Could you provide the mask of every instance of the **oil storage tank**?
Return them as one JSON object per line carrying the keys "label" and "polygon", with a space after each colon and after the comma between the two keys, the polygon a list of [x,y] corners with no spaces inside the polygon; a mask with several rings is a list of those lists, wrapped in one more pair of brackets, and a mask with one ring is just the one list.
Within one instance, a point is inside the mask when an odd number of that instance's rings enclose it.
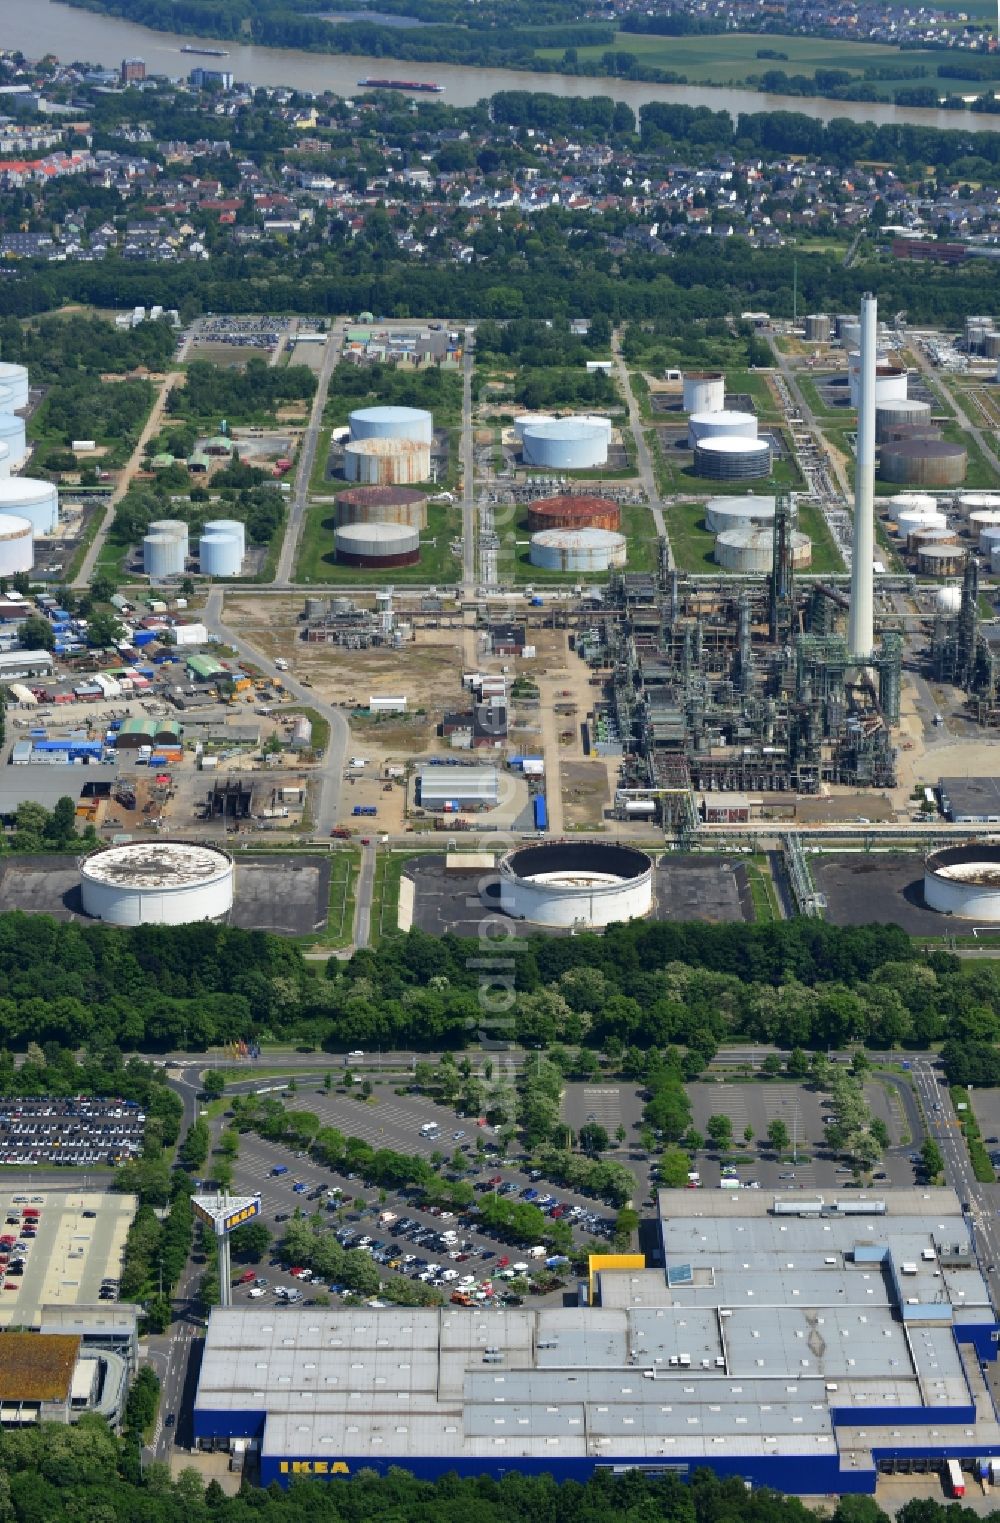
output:
{"label": "oil storage tank", "polygon": [[729,481],[755,479],[769,476],[771,468],[771,447],[768,440],[744,437],[722,436],[702,440],[694,448],[694,474],[709,480]]}
{"label": "oil storage tank", "polygon": [[829,316],[824,313],[806,315],[804,326],[804,335],[806,342],[813,343],[817,342],[824,343],[829,342],[831,335],[831,321]]}
{"label": "oil storage tank", "polygon": [[1000,526],[1000,511],[994,511],[982,509],[978,509],[968,514],[968,527],[971,534],[981,543],[983,531],[994,529]]}
{"label": "oil storage tank", "polygon": [[143,540],[143,569],[145,574],[155,579],[160,579],[183,574],[186,560],[183,541],[176,536],[158,533],[148,533]]}
{"label": "oil storage tank", "polygon": [[962,445],[942,440],[904,440],[882,445],[879,459],[879,477],[885,481],[942,488],[959,485],[964,479],[967,466],[967,452]]}
{"label": "oil storage tank", "polygon": [[234,577],[239,575],[242,567],[243,556],[237,536],[230,533],[214,532],[202,534],[199,541],[199,568],[202,574],[214,577]]}
{"label": "oil storage tank", "polygon": [[915,510],[906,510],[896,515],[895,521],[898,533],[901,538],[906,538],[922,529],[943,529],[947,527],[947,519],[945,514],[937,511],[931,511],[923,512]]}
{"label": "oil storage tank", "polygon": [[920,547],[917,552],[917,567],[919,575],[936,576],[955,576],[961,574],[966,560],[966,550],[955,544],[942,544],[930,543]]}
{"label": "oil storage tank", "polygon": [[82,907],[86,914],[108,923],[124,926],[155,924],[176,925],[223,918],[232,908],[234,891],[234,866],[232,856],[218,848],[173,841],[158,840],[105,847],[84,858],[80,865]]}
{"label": "oil storage tank", "polygon": [[548,529],[534,534],[531,539],[529,553],[531,564],[541,569],[569,572],[603,572],[626,564],[626,540],[621,534],[598,528]]}
{"label": "oil storage tank", "polygon": [[165,519],[150,522],[147,533],[154,535],[164,535],[178,540],[181,544],[183,558],[187,557],[189,553],[189,526],[184,520]]}
{"label": "oil storage tank", "polygon": [[0,481],[0,514],[9,513],[30,520],[35,536],[54,533],[58,526],[58,490],[54,484],[25,477],[14,477]]}
{"label": "oil storage tank", "polygon": [[887,436],[889,430],[900,426],[912,424],[930,424],[932,416],[931,404],[915,399],[905,398],[876,405],[876,443],[881,443]]}
{"label": "oil storage tank", "polygon": [[352,441],[371,439],[404,440],[416,440],[429,446],[433,441],[433,416],[426,410],[400,406],[375,406],[354,410],[349,415],[350,437]]}
{"label": "oil storage tank", "polygon": [[718,412],[703,414],[694,414],[690,417],[688,425],[688,442],[692,447],[704,439],[727,437],[756,438],[758,429],[757,419],[754,414],[736,410],[723,410]]}
{"label": "oil storage tank", "polygon": [[706,505],[705,516],[705,527],[716,535],[730,529],[772,525],[775,514],[775,496],[755,495],[751,493],[744,496],[710,498]]}
{"label": "oil storage tank", "polygon": [[958,541],[957,533],[945,524],[940,526],[922,524],[908,534],[907,539],[907,548],[910,553],[918,553],[923,547],[931,545],[955,545]]}
{"label": "oil storage tank", "polygon": [[24,419],[12,412],[0,411],[0,441],[7,447],[9,467],[16,468],[23,464],[27,453],[25,424]]}
{"label": "oil storage tank", "polygon": [[419,531],[408,525],[389,522],[345,525],[335,530],[336,560],[342,564],[375,569],[412,565],[419,560]]}
{"label": "oil storage tank", "polygon": [[0,515],[0,577],[7,577],[32,571],[33,566],[33,526],[27,518],[9,514]]}
{"label": "oil storage tank", "polygon": [[690,414],[703,414],[723,411],[725,407],[725,377],[723,372],[714,371],[692,371],[684,374],[682,384],[682,403],[683,411]]}
{"label": "oil storage tank", "polygon": [[549,470],[559,471],[600,467],[606,464],[609,440],[608,430],[598,423],[576,418],[563,418],[549,423],[535,424],[525,427],[523,435],[523,457],[526,464]]}
{"label": "oil storage tank", "polygon": [[979,510],[988,511],[1000,511],[1000,493],[982,492],[970,492],[960,492],[957,502],[960,511],[967,515]]}
{"label": "oil storage tank", "polygon": [[595,528],[616,532],[620,529],[620,507],[613,500],[597,496],[566,494],[537,500],[528,506],[528,529],[533,532],[555,529]]}
{"label": "oil storage tank", "polygon": [[367,486],[348,489],[338,495],[336,505],[336,521],[338,527],[355,523],[397,522],[419,530],[427,527],[427,495],[411,488],[396,486]]}
{"label": "oil storage tank", "polygon": [[499,865],[501,909],[511,917],[536,924],[565,928],[596,929],[648,915],[652,907],[653,860],[644,852],[629,847],[598,842],[567,841],[525,846],[508,852]]}
{"label": "oil storage tank", "polygon": [[5,362],[0,362],[0,385],[8,390],[10,394],[9,406],[16,410],[20,410],[26,407],[29,401],[29,377],[28,370],[20,364]]}
{"label": "oil storage tank", "polygon": [[431,472],[429,443],[413,439],[372,436],[349,442],[344,448],[344,475],[347,480],[369,485],[386,485],[411,484],[429,480]]}
{"label": "oil storage tank", "polygon": [[946,914],[984,924],[1000,923],[1000,844],[970,841],[956,846],[948,846],[927,856],[925,860],[923,887],[925,904],[930,908]]}
{"label": "oil storage tank", "polygon": [[[884,358],[879,358],[876,367],[875,401],[876,407],[907,399],[908,380],[905,368]],[[849,354],[848,373],[851,406],[857,408],[859,397],[861,356],[859,351]]]}
{"label": "oil storage tank", "polygon": [[[749,527],[722,531],[716,539],[713,554],[717,563],[729,572],[761,575],[770,573],[773,567],[773,530],[769,527]],[[793,531],[791,535],[792,568],[799,570],[807,569],[811,563],[811,539],[801,532]]]}
{"label": "oil storage tank", "polygon": [[241,559],[246,555],[246,526],[242,521],[235,519],[219,519],[205,522],[202,531],[202,536],[220,534],[235,536],[239,543]]}

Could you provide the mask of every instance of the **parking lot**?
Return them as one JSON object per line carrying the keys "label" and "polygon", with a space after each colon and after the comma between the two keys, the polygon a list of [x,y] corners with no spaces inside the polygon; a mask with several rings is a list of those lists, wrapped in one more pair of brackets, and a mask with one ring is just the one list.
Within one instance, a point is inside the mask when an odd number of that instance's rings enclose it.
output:
{"label": "parking lot", "polygon": [[116,1296],[109,1286],[102,1296],[104,1282],[118,1282],[128,1230],[136,1211],[136,1197],[106,1193],[77,1186],[33,1188],[29,1185],[0,1192],[0,1326],[39,1327],[44,1306],[93,1305]]}
{"label": "parking lot", "polygon": [[[285,1222],[297,1211],[323,1213],[344,1247],[368,1250],[378,1264],[453,1292],[476,1294],[480,1286],[523,1272],[513,1266],[544,1268],[545,1256],[530,1257],[528,1245],[512,1245],[478,1227],[475,1217],[418,1206],[408,1192],[380,1191],[354,1175],[320,1167],[307,1155],[245,1133],[235,1171],[237,1191],[262,1194],[262,1217],[279,1241]],[[615,1210],[603,1203],[529,1177],[524,1170],[502,1160],[494,1132],[418,1096],[398,1097],[386,1089],[375,1106],[303,1085],[285,1101],[289,1109],[303,1108],[320,1116],[321,1122],[380,1147],[426,1156],[463,1150],[467,1161],[465,1174],[479,1195],[493,1189],[512,1196],[534,1190],[539,1209],[558,1212],[573,1223],[578,1242],[609,1236]],[[267,1293],[301,1288],[276,1258],[264,1272]],[[477,1153],[476,1134],[483,1135],[488,1152]],[[434,1136],[420,1131],[436,1123]],[[250,1284],[235,1293],[250,1295]],[[385,1211],[394,1219],[378,1222]],[[260,1086],[268,1093],[280,1086]]]}
{"label": "parking lot", "polygon": [[77,1097],[73,1099],[44,1098],[40,1099],[22,1098],[0,1101],[0,1163],[7,1166],[28,1166],[52,1164],[80,1167],[114,1165],[141,1154],[145,1127],[145,1116],[134,1101]]}

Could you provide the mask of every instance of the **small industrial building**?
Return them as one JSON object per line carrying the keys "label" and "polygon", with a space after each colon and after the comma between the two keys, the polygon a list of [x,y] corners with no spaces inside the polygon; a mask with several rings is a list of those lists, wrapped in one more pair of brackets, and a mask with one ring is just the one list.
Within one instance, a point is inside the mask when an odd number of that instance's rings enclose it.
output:
{"label": "small industrial building", "polygon": [[17,651],[0,652],[0,682],[18,681],[32,676],[52,676],[54,663],[52,654],[44,650],[21,650]]}
{"label": "small industrial building", "polygon": [[659,1192],[663,1268],[645,1268],[637,1255],[610,1255],[591,1262],[590,1305],[521,1307],[217,1309],[211,1313],[194,1412],[194,1441],[205,1448],[248,1449],[252,1470],[262,1485],[404,1468],[423,1478],[529,1473],[583,1481],[599,1470],[635,1469],[686,1477],[702,1466],[745,1483],[805,1495],[871,1494],[880,1471],[938,1469],[951,1459],[968,1468],[1000,1455],[1000,1428],[983,1372],[996,1359],[999,1331],[965,1216],[952,1190],[923,1188],[837,1195],[738,1189]]}
{"label": "small industrial building", "polygon": [[1000,824],[1000,777],[979,776],[975,777],[940,777],[938,787],[942,812],[946,818],[956,823],[981,824]]}
{"label": "small industrial building", "polygon": [[419,803],[425,810],[449,812],[464,808],[495,808],[499,802],[499,773],[496,767],[425,766],[418,774]]}
{"label": "small industrial building", "polygon": [[496,623],[489,626],[487,636],[492,653],[496,656],[517,656],[521,654],[526,642],[526,626],[513,623]]}

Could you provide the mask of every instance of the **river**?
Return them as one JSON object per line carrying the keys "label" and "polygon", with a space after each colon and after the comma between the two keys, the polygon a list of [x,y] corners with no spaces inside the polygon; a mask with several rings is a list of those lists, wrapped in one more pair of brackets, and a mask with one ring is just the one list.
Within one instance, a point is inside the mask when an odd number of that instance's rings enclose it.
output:
{"label": "river", "polygon": [[[356,94],[359,78],[397,76],[443,84],[447,103],[465,107],[502,90],[531,90],[565,96],[604,95],[628,104],[636,113],[645,102],[658,101],[728,110],[732,113],[789,110],[826,121],[839,117],[861,122],[902,123],[932,128],[1000,131],[1000,115],[904,108],[892,104],[843,102],[768,94],[745,89],[672,85],[440,64],[426,64],[229,44],[227,59],[215,62],[180,53],[182,43],[203,41],[143,27],[48,0],[0,0],[0,45],[34,59],[53,52],[62,62],[85,61],[116,68],[125,56],[142,56],[149,72],[179,77],[198,63],[231,69],[238,80],[257,85],[283,85],[316,92],[331,90],[340,95]],[[205,47],[222,46],[217,40],[203,39]]]}

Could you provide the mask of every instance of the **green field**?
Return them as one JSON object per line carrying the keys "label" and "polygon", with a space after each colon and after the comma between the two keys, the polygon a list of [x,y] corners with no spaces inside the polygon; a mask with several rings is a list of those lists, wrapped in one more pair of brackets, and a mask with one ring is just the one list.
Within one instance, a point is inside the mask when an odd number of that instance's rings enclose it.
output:
{"label": "green field", "polygon": [[[867,66],[888,64],[923,65],[927,70],[926,80],[874,81],[877,92],[890,97],[899,86],[937,82],[936,69],[943,56],[939,51],[902,50],[888,45],[786,35],[729,33],[724,35],[673,37],[617,32],[613,47],[633,54],[642,65],[683,74],[689,83],[732,85],[774,69],[787,73],[812,75],[816,69],[841,69],[860,77]],[[974,0],[960,8],[975,17],[996,15],[984,0]],[[578,48],[579,62],[599,61],[606,48],[599,46]],[[940,81],[941,92],[961,88],[961,81]],[[539,57],[562,58],[562,49],[539,50]],[[785,58],[757,58],[760,49],[785,54]]]}
{"label": "green field", "polygon": [[[621,510],[621,532],[627,539],[627,569],[633,572],[655,571],[658,563],[657,538],[655,524],[649,507],[641,504],[623,504]],[[514,527],[516,546],[514,577],[516,581],[537,584],[559,585],[607,581],[607,572],[552,571],[532,566],[529,556],[529,532],[527,524],[527,507],[519,511]],[[511,573],[510,549],[501,532],[501,546],[499,569],[501,579],[508,579]]]}
{"label": "green field", "polygon": [[[294,577],[296,583],[340,583],[364,586],[385,578],[380,571],[336,565],[334,554],[335,506],[331,503],[315,503],[307,509]],[[460,508],[433,503],[428,506],[428,528],[421,533],[421,557],[415,565],[392,567],[390,580],[395,584],[413,584],[448,583],[461,576],[461,561],[450,552],[450,540],[462,534],[462,514]]]}
{"label": "green field", "polygon": [[[725,574],[714,559],[713,552],[715,536],[704,526],[705,506],[704,502],[682,501],[663,507],[668,535],[676,564],[680,570],[703,574]],[[810,504],[798,503],[798,528],[812,539],[813,549],[810,571],[819,574],[844,571],[843,563],[819,510]]]}

